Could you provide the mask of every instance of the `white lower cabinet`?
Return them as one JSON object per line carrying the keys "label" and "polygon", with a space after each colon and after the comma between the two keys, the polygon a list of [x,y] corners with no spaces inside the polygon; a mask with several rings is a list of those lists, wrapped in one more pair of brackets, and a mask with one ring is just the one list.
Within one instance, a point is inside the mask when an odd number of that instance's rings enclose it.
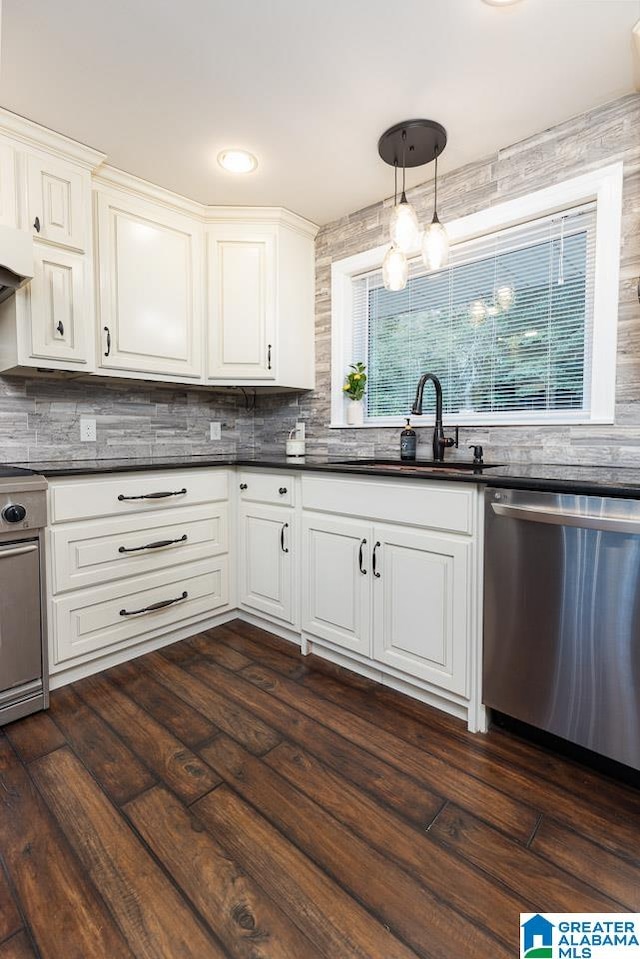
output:
{"label": "white lower cabinet", "polygon": [[369,524],[334,516],[329,517],[321,514],[305,513],[303,521],[303,586],[302,595],[303,617],[303,631],[327,640],[336,645],[369,657],[371,652],[370,607],[370,558],[371,528]]}
{"label": "white lower cabinet", "polygon": [[183,636],[211,624],[212,618],[234,606],[234,586],[229,564],[228,470],[203,468],[190,470],[169,470],[51,479],[48,490],[50,526],[47,532],[50,664],[57,684],[95,670],[130,648],[146,642],[147,647],[161,644],[163,636],[180,630]]}
{"label": "white lower cabinet", "polygon": [[467,674],[469,566],[471,557],[471,545],[449,536],[391,526],[379,525],[373,529],[376,567],[373,577],[373,659],[460,695],[467,694]]}
{"label": "white lower cabinet", "polygon": [[250,504],[241,504],[238,525],[238,576],[240,605],[275,618],[291,625],[295,624],[297,607],[295,600],[295,568],[297,561],[296,523],[294,509]]}
{"label": "white lower cabinet", "polygon": [[479,558],[478,525],[478,489],[453,483],[428,483],[308,473],[301,480],[302,528],[302,634],[306,648],[386,682],[468,720],[470,728],[480,728],[482,720],[478,683],[480,654]]}
{"label": "white lower cabinet", "polygon": [[170,569],[84,591],[75,591],[53,600],[53,667],[67,661],[107,654],[122,647],[203,617],[228,602],[227,557],[213,559]]}

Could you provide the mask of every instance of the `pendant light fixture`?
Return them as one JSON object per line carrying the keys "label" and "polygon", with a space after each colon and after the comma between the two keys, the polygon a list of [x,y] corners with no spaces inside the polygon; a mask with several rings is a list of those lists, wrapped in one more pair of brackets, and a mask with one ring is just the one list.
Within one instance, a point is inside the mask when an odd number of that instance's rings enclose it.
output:
{"label": "pendant light fixture", "polygon": [[440,221],[437,212],[437,187],[438,165],[438,151],[436,151],[435,158],[434,199],[434,212],[432,221],[424,231],[422,242],[422,258],[425,265],[431,270],[438,270],[447,264],[449,256],[449,239],[445,228]]}
{"label": "pendant light fixture", "polygon": [[[422,119],[401,122],[388,129],[380,138],[378,144],[379,154],[384,161],[394,167],[394,203],[390,223],[391,246],[383,261],[383,282],[386,289],[392,291],[401,291],[406,285],[408,274],[406,254],[418,249],[420,229],[415,211],[407,199],[405,189],[405,169],[424,165],[437,158],[446,145],[447,135],[444,127],[434,121]],[[397,174],[402,163],[402,191],[399,204],[397,201]],[[447,241],[445,260],[448,253],[448,241],[446,233],[435,215],[434,220],[441,228]],[[443,248],[441,240],[438,250]]]}

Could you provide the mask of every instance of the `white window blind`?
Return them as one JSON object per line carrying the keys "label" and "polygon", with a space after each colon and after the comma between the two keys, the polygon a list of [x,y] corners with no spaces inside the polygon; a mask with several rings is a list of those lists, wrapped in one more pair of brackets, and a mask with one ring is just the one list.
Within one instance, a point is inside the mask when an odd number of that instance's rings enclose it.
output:
{"label": "white window blind", "polygon": [[[404,292],[385,291],[380,270],[353,278],[352,343],[347,346],[347,363],[363,360],[368,368],[366,415],[368,422],[409,414],[418,378],[426,370],[437,374],[442,380],[445,412],[473,422],[474,417],[498,421],[526,414],[544,420],[545,415],[583,413],[590,408],[589,386],[591,379],[596,208],[592,203],[457,245],[452,250],[449,267],[427,274],[420,260],[411,265],[409,279]],[[433,390],[425,391],[424,411],[433,411]]]}

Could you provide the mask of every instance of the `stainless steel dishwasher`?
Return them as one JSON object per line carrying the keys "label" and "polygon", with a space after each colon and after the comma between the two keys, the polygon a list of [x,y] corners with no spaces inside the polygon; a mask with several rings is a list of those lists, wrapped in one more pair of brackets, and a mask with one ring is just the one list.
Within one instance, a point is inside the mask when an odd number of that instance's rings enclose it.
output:
{"label": "stainless steel dishwasher", "polygon": [[0,726],[48,706],[48,682],[44,586],[44,528],[46,524],[46,480],[27,471],[0,466]]}
{"label": "stainless steel dishwasher", "polygon": [[631,767],[640,770],[640,501],[551,493],[495,489],[486,491],[483,701],[489,707]]}

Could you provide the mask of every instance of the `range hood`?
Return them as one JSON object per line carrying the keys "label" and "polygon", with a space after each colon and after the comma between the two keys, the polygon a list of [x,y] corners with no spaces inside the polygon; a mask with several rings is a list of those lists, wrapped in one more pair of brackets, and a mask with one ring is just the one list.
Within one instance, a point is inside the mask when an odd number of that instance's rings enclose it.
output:
{"label": "range hood", "polygon": [[16,228],[0,224],[0,303],[33,278],[34,256],[32,235]]}

